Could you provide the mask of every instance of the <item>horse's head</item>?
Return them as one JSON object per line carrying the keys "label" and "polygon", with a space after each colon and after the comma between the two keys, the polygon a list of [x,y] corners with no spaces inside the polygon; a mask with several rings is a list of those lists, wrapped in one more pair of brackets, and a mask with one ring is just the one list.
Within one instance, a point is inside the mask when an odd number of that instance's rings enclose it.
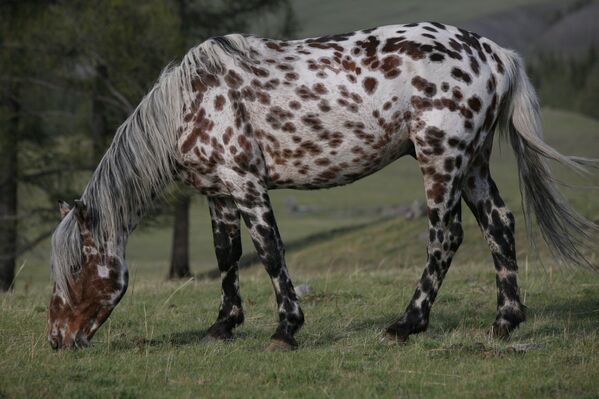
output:
{"label": "horse's head", "polygon": [[[74,218],[76,223],[71,228],[78,228],[81,248],[79,264],[57,267],[57,251],[64,251],[67,237],[57,237],[53,240],[54,262],[52,266],[55,282],[48,314],[49,341],[53,349],[75,346],[86,346],[99,327],[106,319],[126,291],[128,279],[127,267],[122,256],[118,256],[110,246],[97,245],[92,236],[90,213],[82,201],[77,201],[72,209],[64,201],[59,204],[63,223],[69,223],[68,218]],[[56,234],[66,233],[64,230],[57,229]],[[63,285],[58,282],[62,277]]]}

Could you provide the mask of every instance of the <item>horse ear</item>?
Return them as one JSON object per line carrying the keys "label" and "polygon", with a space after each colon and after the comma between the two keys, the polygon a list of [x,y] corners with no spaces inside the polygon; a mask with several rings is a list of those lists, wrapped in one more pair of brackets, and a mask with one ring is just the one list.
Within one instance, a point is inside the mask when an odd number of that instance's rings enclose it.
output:
{"label": "horse ear", "polygon": [[88,214],[86,206],[82,200],[75,200],[74,202],[74,206],[76,219],[79,225],[80,229],[82,229],[86,228],[86,226],[87,214]]}
{"label": "horse ear", "polygon": [[67,202],[61,200],[59,201],[58,202],[59,210],[61,218],[62,220],[70,212],[71,208]]}

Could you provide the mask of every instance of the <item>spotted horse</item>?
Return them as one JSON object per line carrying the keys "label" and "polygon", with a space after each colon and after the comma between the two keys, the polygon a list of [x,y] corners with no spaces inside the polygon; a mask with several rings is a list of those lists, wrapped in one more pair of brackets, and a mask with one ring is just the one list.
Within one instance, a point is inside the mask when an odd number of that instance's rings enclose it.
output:
{"label": "spotted horse", "polygon": [[490,174],[489,163],[495,130],[505,133],[516,154],[521,187],[528,214],[535,214],[541,232],[553,251],[568,263],[587,263],[580,249],[598,228],[571,208],[560,194],[546,164],[552,159],[582,172],[592,160],[563,156],[543,141],[537,98],[518,55],[477,34],[437,22],[388,26],[303,40],[285,41],[235,34],[209,39],[188,52],[179,65],[167,69],[119,130],[75,206],[60,203],[62,218],[52,237],[52,267],[54,288],[49,309],[49,340],[53,348],[86,345],[126,292],[128,275],[125,253],[128,238],[155,197],[171,182],[182,179],[208,198],[217,259],[222,278],[222,298],[216,322],[206,332],[209,339],[229,339],[244,317],[239,289],[238,264],[241,255],[240,224],[242,218],[275,289],[279,321],[268,350],[296,348],[295,335],[305,320],[286,265],[284,248],[267,190],[276,188],[317,189],[348,184],[377,171],[406,154],[416,158],[423,177],[429,224],[426,266],[412,298],[403,314],[387,328],[383,338],[390,343],[406,341],[409,335],[427,330],[431,308],[453,257],[462,242],[461,209],[462,199],[474,214],[491,251],[496,271],[497,311],[491,330],[496,337],[507,337],[525,318],[525,307],[519,298],[513,217]]}

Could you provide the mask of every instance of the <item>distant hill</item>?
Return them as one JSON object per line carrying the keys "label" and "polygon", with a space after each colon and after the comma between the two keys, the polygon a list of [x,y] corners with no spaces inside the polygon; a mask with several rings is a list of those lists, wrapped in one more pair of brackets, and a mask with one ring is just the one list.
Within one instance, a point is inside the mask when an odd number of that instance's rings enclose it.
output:
{"label": "distant hill", "polygon": [[299,24],[298,37],[307,37],[349,31],[382,25],[423,21],[436,21],[457,25],[486,36],[504,46],[515,49],[524,54],[547,52],[569,55],[579,54],[592,46],[599,47],[599,4],[598,0],[507,0],[501,1],[467,0],[400,0],[294,0],[293,4]]}
{"label": "distant hill", "polygon": [[[486,16],[500,15],[504,12],[523,7],[556,3],[556,0],[445,0],[296,0],[291,0],[299,23],[299,30],[296,37],[306,37],[357,30],[375,26],[425,21],[436,21],[456,25],[462,25],[468,21],[473,21]],[[557,3],[565,6],[576,4],[576,0],[563,0]]]}
{"label": "distant hill", "polygon": [[351,31],[376,26],[424,21],[435,21],[459,26],[487,37],[505,47],[514,49],[524,56],[529,74],[539,94],[542,104],[583,114],[599,119],[599,51],[592,52],[588,49],[599,49],[599,0],[414,0],[292,0],[299,27],[296,37],[310,37]]}
{"label": "distant hill", "polygon": [[475,18],[461,25],[465,28],[488,37],[505,47],[512,48],[524,54],[550,53],[571,56],[586,53],[590,47],[599,47],[599,1],[577,1],[569,2],[549,3],[518,7],[496,13]]}
{"label": "distant hill", "polygon": [[541,37],[536,40],[533,48],[538,51],[548,52],[557,48],[563,53],[569,54],[585,52],[589,47],[599,48],[599,2],[595,1],[564,16],[543,33]]}

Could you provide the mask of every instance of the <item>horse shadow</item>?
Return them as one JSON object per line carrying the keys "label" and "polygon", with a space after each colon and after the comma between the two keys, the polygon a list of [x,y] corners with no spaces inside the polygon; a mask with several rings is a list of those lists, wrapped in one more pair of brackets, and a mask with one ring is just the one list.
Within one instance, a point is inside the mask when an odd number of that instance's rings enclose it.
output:
{"label": "horse shadow", "polygon": [[124,335],[117,339],[111,345],[112,350],[120,350],[124,351],[149,347],[159,347],[167,345],[178,346],[183,346],[196,344],[201,342],[207,335],[207,329],[194,329],[184,331],[161,335],[157,337],[149,338],[142,336],[135,336],[131,337]]}
{"label": "horse shadow", "polygon": [[587,296],[583,298],[576,298],[561,302],[553,302],[537,309],[532,306],[528,308],[528,319],[532,321],[536,318],[546,320],[541,325],[532,329],[524,330],[520,336],[523,338],[534,338],[546,336],[554,336],[564,334],[565,331],[576,334],[581,333],[586,333],[599,330],[599,296],[595,297]]}
{"label": "horse shadow", "polygon": [[[208,328],[203,329],[194,329],[164,334],[152,338],[148,338],[141,336],[132,336],[134,337],[123,336],[116,340],[111,344],[111,348],[115,350],[121,350],[126,351],[128,350],[167,346],[180,347],[195,345],[209,344],[214,342],[206,339],[208,335]],[[234,332],[234,339],[244,339],[258,334],[250,331],[243,330]]]}
{"label": "horse shadow", "polygon": [[[517,340],[537,339],[548,337],[553,337],[557,334],[563,334],[565,328],[572,333],[586,333],[599,330],[599,297],[586,297],[582,298],[570,299],[560,302],[555,301],[543,306],[529,305],[527,312],[528,322],[523,323],[518,331]],[[441,311],[432,313],[430,320],[430,329],[423,334],[431,334],[438,336],[449,334],[466,329],[474,330],[482,328],[490,328],[495,318],[495,309],[481,310],[474,316],[455,317],[455,314],[447,314]],[[399,317],[401,313],[385,313],[380,315],[361,319],[353,322],[347,327],[349,331],[358,333],[367,330],[380,331],[381,333]],[[533,324],[533,320],[543,320],[539,325]]]}
{"label": "horse shadow", "polygon": [[[528,319],[531,327],[527,327],[527,323],[523,324],[512,341],[521,341],[538,340],[563,334],[565,328],[571,333],[582,333],[599,330],[599,298],[584,297],[561,302],[554,302],[542,307],[529,306],[528,311]],[[354,334],[369,331],[382,335],[386,327],[397,319],[398,314],[386,312],[376,316],[358,319],[353,321],[344,329],[337,331],[329,329],[311,337],[302,338],[304,349],[325,347],[343,340]],[[149,339],[140,336],[128,337],[122,337],[114,341],[111,345],[113,349],[126,351],[136,349],[167,346],[182,347],[192,345],[206,345],[207,329],[192,329],[165,334]],[[481,328],[481,319],[488,320],[488,329],[494,319],[494,310],[490,309],[486,311],[481,310],[477,316],[460,318],[453,315],[444,315],[442,311],[431,315],[431,328],[425,333],[437,337],[450,334],[468,329],[475,330]],[[264,331],[245,328],[235,332],[235,340],[241,340],[249,338],[262,338]],[[533,324],[532,320],[544,320],[538,325]]]}

